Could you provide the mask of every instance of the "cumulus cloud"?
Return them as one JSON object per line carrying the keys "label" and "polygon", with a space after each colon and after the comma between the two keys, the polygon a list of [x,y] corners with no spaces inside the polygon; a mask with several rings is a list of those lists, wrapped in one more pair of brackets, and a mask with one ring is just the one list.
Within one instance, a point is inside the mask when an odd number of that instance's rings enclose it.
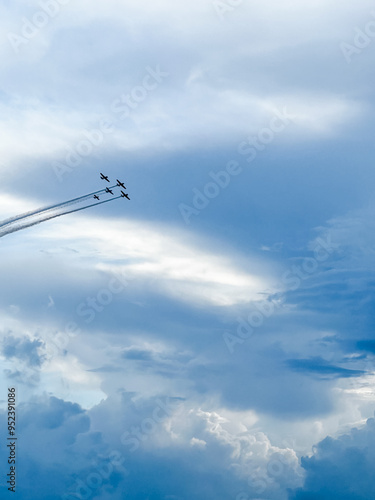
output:
{"label": "cumulus cloud", "polygon": [[44,342],[39,338],[32,337],[28,335],[16,336],[11,333],[2,334],[2,343],[1,352],[3,359],[3,373],[5,376],[2,384],[3,386],[7,383],[13,386],[19,384],[27,386],[28,388],[37,387],[40,381],[40,372],[45,361],[46,357],[44,353]]}
{"label": "cumulus cloud", "polygon": [[372,472],[375,461],[374,445],[375,441],[375,422],[374,418],[369,418],[364,426],[360,428],[353,428],[349,433],[336,438],[328,437],[315,446],[313,456],[303,458],[301,464],[306,473],[306,476],[303,487],[295,490],[289,495],[289,500],[307,500],[313,498],[317,500],[339,499],[346,500],[366,500],[373,497],[375,493],[375,482]]}
{"label": "cumulus cloud", "polygon": [[[69,475],[74,473],[75,467],[71,460],[72,453],[70,449],[74,449],[74,456],[78,461],[78,468],[90,465],[90,459],[88,449],[80,451],[77,441],[79,435],[89,431],[89,419],[78,405],[45,395],[38,396],[28,402],[17,406],[18,417],[17,422],[17,431],[20,439],[18,451],[22,454],[22,465],[17,466],[17,490],[22,499],[29,497],[34,488],[40,483],[40,498],[46,499],[54,497],[59,499],[61,494],[69,485]],[[1,459],[7,463],[6,449],[2,448],[1,452]],[[5,429],[6,412],[3,412],[0,417]],[[97,452],[100,453],[100,443],[97,443]]]}
{"label": "cumulus cloud", "polygon": [[39,339],[30,340],[28,337],[20,338],[16,338],[12,335],[8,335],[3,339],[2,348],[2,354],[7,359],[11,359],[16,358],[25,362],[28,366],[35,367],[39,367],[42,365],[44,358],[40,351],[43,344]]}
{"label": "cumulus cloud", "polygon": [[[187,402],[172,398],[145,399],[125,392],[115,395],[91,410],[92,426],[96,426],[110,415],[111,423],[103,435],[103,439],[123,454],[129,475],[122,481],[121,488],[134,495],[136,491],[136,483],[142,475],[145,479],[148,491],[156,488],[160,495],[173,495],[184,498],[187,492],[196,498],[203,498],[208,494],[219,494],[221,489],[225,494],[235,498],[244,489],[252,497],[261,489],[270,499],[286,498],[283,491],[287,483],[290,487],[301,483],[300,472],[297,457],[291,449],[284,449],[273,446],[267,436],[253,431],[252,427],[257,420],[254,414],[240,414],[222,409],[215,411],[205,411]],[[172,479],[166,484],[158,479],[159,474],[164,478],[168,468]],[[188,481],[188,477],[195,477],[194,485]],[[157,421],[153,416],[158,415]]]}
{"label": "cumulus cloud", "polygon": [[[139,480],[143,476],[144,493],[155,491],[164,498],[169,495],[185,499],[186,492],[198,499],[223,492],[234,499],[244,488],[252,498],[256,491],[262,489],[269,499],[286,498],[283,492],[285,484],[291,487],[299,485],[301,481],[298,462],[292,450],[275,447],[264,434],[254,432],[246,427],[254,424],[254,416],[248,415],[247,419],[223,410],[217,412],[201,410],[179,400],[167,398],[142,400],[128,393],[122,393],[108,399],[89,411],[84,411],[79,405],[44,395],[32,399],[19,407],[19,434],[22,438],[23,467],[19,467],[17,478],[19,482],[19,494],[26,498],[33,486],[39,482],[38,498],[45,500],[52,498],[69,498],[79,493],[104,499],[110,494],[112,498],[121,499],[124,491],[136,497],[139,490]],[[5,451],[1,450],[0,455],[5,461]],[[171,480],[164,481],[168,474]],[[2,412],[1,421],[6,418]]]}

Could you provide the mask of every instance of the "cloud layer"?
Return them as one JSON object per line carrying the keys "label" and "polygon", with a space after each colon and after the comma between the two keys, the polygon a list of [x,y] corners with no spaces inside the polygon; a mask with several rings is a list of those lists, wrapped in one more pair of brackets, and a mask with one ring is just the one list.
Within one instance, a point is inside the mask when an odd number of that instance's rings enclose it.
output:
{"label": "cloud layer", "polygon": [[[150,1],[34,1],[5,3],[0,8],[1,63],[0,114],[2,189],[0,195],[1,219],[101,189],[99,171],[125,182],[132,201],[119,200],[1,237],[0,256],[1,376],[1,420],[5,429],[7,388],[16,387],[19,437],[18,496],[27,499],[117,498],[174,500],[211,498],[241,500],[369,499],[373,497],[372,460],[374,377],[373,293],[374,289],[373,193],[374,189],[371,67],[374,37],[363,39],[373,20],[371,1],[363,0],[352,6],[333,1],[242,2],[195,0],[188,2]],[[344,42],[356,48],[348,59],[341,48]],[[0,446],[1,463],[6,464],[6,451]],[[181,206],[191,214],[186,221]]]}

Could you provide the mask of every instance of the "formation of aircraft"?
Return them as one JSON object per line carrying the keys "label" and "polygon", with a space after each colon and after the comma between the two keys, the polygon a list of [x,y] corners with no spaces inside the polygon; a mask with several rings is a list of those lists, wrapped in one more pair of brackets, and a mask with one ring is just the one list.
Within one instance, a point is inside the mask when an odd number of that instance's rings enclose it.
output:
{"label": "formation of aircraft", "polygon": [[[118,179],[116,179],[117,183],[115,187],[121,187],[125,189],[126,189],[126,187],[123,182],[122,182]],[[101,179],[106,181],[109,182],[110,182],[109,177],[105,175],[102,173],[100,173]],[[121,197],[126,198],[129,200],[130,200],[130,198],[128,194],[121,190]],[[105,190],[106,193],[110,193],[112,195],[114,194],[112,190],[111,189],[107,187]],[[99,197],[96,195],[94,195],[94,198],[98,200],[99,200]]]}

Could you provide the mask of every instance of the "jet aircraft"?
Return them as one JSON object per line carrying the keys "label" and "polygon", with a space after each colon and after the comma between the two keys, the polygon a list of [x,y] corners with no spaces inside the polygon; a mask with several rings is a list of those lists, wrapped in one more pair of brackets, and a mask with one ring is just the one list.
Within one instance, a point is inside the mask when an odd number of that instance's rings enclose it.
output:
{"label": "jet aircraft", "polygon": [[100,173],[101,179],[103,180],[107,180],[105,181],[110,182],[108,176],[103,175],[105,174]]}

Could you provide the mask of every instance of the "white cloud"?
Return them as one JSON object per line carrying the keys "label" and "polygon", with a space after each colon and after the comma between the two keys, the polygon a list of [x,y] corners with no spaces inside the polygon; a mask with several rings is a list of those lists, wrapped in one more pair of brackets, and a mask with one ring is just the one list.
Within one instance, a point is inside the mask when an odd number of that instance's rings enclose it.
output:
{"label": "white cloud", "polygon": [[109,272],[115,276],[120,273],[133,280],[137,280],[176,299],[192,303],[196,305],[227,306],[261,299],[263,293],[272,287],[272,279],[264,263],[259,265],[259,261],[254,262],[252,273],[247,272],[235,265],[227,255],[200,248],[200,242],[189,242],[190,234],[167,226],[155,228],[149,224],[127,220],[104,222],[98,219],[78,217],[68,222],[60,222],[53,226],[39,230],[39,237],[46,239],[53,238],[55,242],[64,242],[75,241],[75,248],[82,248],[82,241],[88,253],[95,249],[103,262],[97,265],[97,269]]}
{"label": "white cloud", "polygon": [[[137,151],[150,148],[171,151],[188,147],[209,148],[242,141],[244,135],[257,132],[272,118],[272,109],[287,106],[290,113],[296,115],[296,125],[281,135],[290,142],[331,136],[340,132],[342,126],[350,126],[363,116],[363,103],[341,93],[325,91],[306,81],[293,82],[293,68],[276,64],[282,50],[289,46],[292,59],[299,56],[299,45],[318,39],[337,39],[337,44],[344,38],[352,22],[352,12],[335,1],[314,3],[304,2],[287,9],[275,1],[244,3],[235,9],[235,23],[230,17],[222,24],[218,18],[211,0],[184,2],[120,2],[116,0],[93,5],[85,0],[81,0],[61,7],[59,14],[48,22],[18,55],[11,53],[5,59],[4,102],[1,106],[0,132],[3,139],[1,155],[9,170],[26,161],[25,168],[30,169],[30,160],[63,160],[66,153],[65,146],[75,147],[82,138],[84,129],[95,127],[103,115],[114,119],[116,132],[98,148]],[[128,120],[120,122],[110,109],[112,101],[140,84],[147,65],[160,65],[170,76],[139,105]],[[68,47],[70,58],[56,48],[55,42],[68,36],[69,30],[84,29],[87,37],[91,40],[93,23],[102,23],[104,31],[111,27],[119,32],[118,46],[111,40],[93,38],[94,49],[88,51],[85,44]],[[127,60],[126,73],[120,68],[116,77],[102,78],[102,74],[92,73],[90,82],[80,70],[83,62],[90,73],[98,60],[111,61],[113,57]],[[21,28],[23,7],[20,3],[14,12],[10,8],[13,28]],[[275,69],[259,71],[264,57],[275,58]],[[40,9],[40,2],[32,2],[25,13],[29,18]],[[32,94],[25,86],[26,79],[36,91]],[[43,75],[36,69],[43,60]],[[307,72],[314,63],[306,60]],[[364,0],[361,5],[364,10],[370,3]],[[266,87],[263,78],[272,79]],[[56,79],[56,64],[61,74]],[[141,36],[143,41],[138,50],[138,41]],[[167,41],[162,35],[168,33]]]}

